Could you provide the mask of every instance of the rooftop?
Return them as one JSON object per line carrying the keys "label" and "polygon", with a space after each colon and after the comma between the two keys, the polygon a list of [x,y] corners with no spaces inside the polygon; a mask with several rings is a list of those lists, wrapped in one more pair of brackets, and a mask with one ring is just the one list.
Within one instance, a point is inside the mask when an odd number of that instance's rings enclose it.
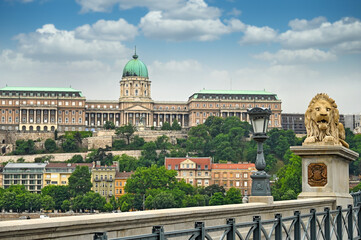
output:
{"label": "rooftop", "polygon": [[277,95],[275,94],[270,92],[264,91],[266,90],[261,91],[245,90],[207,90],[203,89],[205,90],[201,90],[198,92],[194,94],[236,94],[253,95]]}
{"label": "rooftop", "polygon": [[88,166],[90,168],[94,165],[91,163],[50,163],[45,167],[48,168],[76,168],[76,166]]}
{"label": "rooftop", "polygon": [[253,163],[214,163],[216,164],[212,164],[212,169],[244,169],[255,168],[255,164]]}
{"label": "rooftop", "polygon": [[116,179],[125,179],[130,177],[134,172],[117,172],[115,176]]}
{"label": "rooftop", "polygon": [[4,168],[4,169],[13,168],[46,168],[44,167],[48,164],[46,163],[8,163]]}

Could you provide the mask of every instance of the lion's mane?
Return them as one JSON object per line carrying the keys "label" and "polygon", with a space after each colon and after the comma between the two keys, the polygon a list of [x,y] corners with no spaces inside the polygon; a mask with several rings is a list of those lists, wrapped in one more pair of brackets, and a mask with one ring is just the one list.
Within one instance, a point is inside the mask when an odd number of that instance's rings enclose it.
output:
{"label": "lion's mane", "polygon": [[[334,100],[327,95],[323,93],[319,93],[312,99],[305,114],[305,125],[307,132],[307,137],[315,137],[316,142],[322,142],[326,136],[331,136],[335,139],[335,143],[339,143],[339,138],[342,137],[344,138],[342,131],[340,137],[340,131],[339,120],[339,112],[337,108],[337,105]],[[328,126],[326,130],[320,130],[317,124],[315,119],[313,119],[313,115],[312,113],[313,109],[313,105],[319,101],[324,100],[330,103],[332,107],[330,114],[330,118]],[[342,128],[343,130],[343,125]]]}

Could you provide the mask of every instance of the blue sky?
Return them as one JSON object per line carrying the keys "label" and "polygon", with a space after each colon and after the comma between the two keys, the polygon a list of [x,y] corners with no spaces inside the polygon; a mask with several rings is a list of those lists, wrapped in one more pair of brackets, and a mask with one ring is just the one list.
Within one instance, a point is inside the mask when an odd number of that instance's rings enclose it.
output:
{"label": "blue sky", "polygon": [[222,0],[28,0],[1,0],[0,8],[0,86],[26,86],[71,87],[82,90],[87,99],[116,100],[119,96],[119,83],[124,65],[130,60],[136,44],[138,57],[147,65],[152,83],[152,99],[158,100],[186,101],[191,94],[202,89],[265,90],[276,93],[283,102],[283,112],[304,112],[311,98],[319,92],[328,93],[338,104],[341,113],[361,113],[361,0],[333,1],[314,1]]}

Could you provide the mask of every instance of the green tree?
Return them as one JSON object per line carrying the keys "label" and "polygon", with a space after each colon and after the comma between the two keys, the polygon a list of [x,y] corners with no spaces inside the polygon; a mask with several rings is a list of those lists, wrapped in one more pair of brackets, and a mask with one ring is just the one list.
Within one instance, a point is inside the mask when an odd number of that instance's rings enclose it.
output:
{"label": "green tree", "polygon": [[61,206],[61,210],[64,212],[69,211],[71,207],[71,203],[70,200],[66,199],[67,200],[64,200]]}
{"label": "green tree", "polygon": [[43,195],[41,198],[41,207],[45,210],[53,210],[55,205],[55,203],[52,197],[48,195]]}
{"label": "green tree", "polygon": [[157,209],[161,209],[172,208],[176,207],[175,200],[175,199],[172,193],[166,192],[161,192],[155,196],[152,201],[152,204],[153,208]]}
{"label": "green tree", "polygon": [[92,185],[91,180],[91,175],[88,167],[86,166],[77,166],[75,170],[69,178],[68,180],[69,184],[68,183],[69,191],[70,195],[74,197],[78,195],[83,195],[91,190]]}
{"label": "green tree", "polygon": [[242,203],[242,195],[240,189],[239,189],[232,187],[226,192],[225,201],[226,204],[238,204]]}
{"label": "green tree", "polygon": [[44,144],[46,151],[50,152],[51,153],[56,151],[57,149],[56,142],[52,139],[48,138],[48,140],[47,138]]}
{"label": "green tree", "polygon": [[105,212],[111,212],[113,209],[113,207],[111,203],[105,203],[103,209]]}
{"label": "green tree", "polygon": [[70,198],[69,187],[67,186],[47,185],[49,186],[45,186],[42,190],[41,189],[42,195],[47,195],[52,197],[55,203],[54,208],[60,210],[64,201]]}
{"label": "green tree", "polygon": [[181,127],[176,119],[174,119],[171,127],[172,130],[181,130]]}
{"label": "green tree", "polygon": [[62,147],[63,151],[68,152],[78,152],[79,150],[79,148],[77,144],[75,139],[72,137],[66,137],[64,142],[62,143]]}
{"label": "green tree", "polygon": [[225,202],[225,198],[223,194],[224,193],[219,192],[215,192],[217,193],[214,193],[212,197],[211,197],[209,201],[209,205],[213,206],[214,205],[223,205]]}
{"label": "green tree", "polygon": [[14,154],[17,155],[23,155],[34,154],[36,153],[35,149],[35,145],[33,140],[26,140],[28,141],[22,140],[18,140],[14,143],[16,144]]}
{"label": "green tree", "polygon": [[172,130],[172,128],[169,122],[165,121],[167,122],[164,122],[161,128],[161,130]]}
{"label": "green tree", "polygon": [[[301,191],[302,189],[302,184],[301,180],[302,176],[302,161],[301,157],[292,154],[289,160],[290,164],[286,165],[280,169],[277,173],[278,179],[272,187],[272,194],[275,200],[287,200],[283,196],[288,192],[287,196],[292,196],[294,200]],[[292,193],[287,191],[290,190],[294,191],[294,194],[290,194]]]}
{"label": "green tree", "polygon": [[26,195],[25,203],[25,207],[29,212],[38,211],[41,209],[41,195],[39,194],[34,193],[30,193]]}
{"label": "green tree", "polygon": [[105,127],[103,128],[108,130],[111,129],[115,129],[115,126],[113,122],[107,121],[106,121],[103,127]]}
{"label": "green tree", "polygon": [[66,162],[69,163],[84,163],[84,159],[81,155],[77,154],[75,155],[73,155],[72,158],[67,160]]}
{"label": "green tree", "polygon": [[112,165],[113,161],[113,156],[111,152],[110,153],[111,148],[108,146],[105,147],[107,148],[98,148],[97,150],[93,150],[87,157],[86,162],[98,162],[98,160],[101,164],[102,165]]}
{"label": "green tree", "polygon": [[127,143],[128,145],[130,144],[130,140],[136,130],[136,127],[129,123],[129,124],[120,127],[116,129],[116,135],[124,137],[127,139]]}
{"label": "green tree", "polygon": [[99,194],[100,193],[95,193],[91,191],[89,191],[82,197],[80,207],[81,205],[83,209],[87,209],[91,211],[96,210],[101,210],[103,209],[105,204],[106,204],[106,199]]}
{"label": "green tree", "polygon": [[177,174],[176,170],[166,170],[164,166],[158,167],[154,165],[149,168],[143,167],[137,169],[132,176],[128,180],[124,190],[128,193],[138,193],[144,195],[148,189],[161,189],[163,190],[168,189],[172,189],[178,182],[176,178]]}
{"label": "green tree", "polygon": [[205,194],[209,196],[210,197],[212,197],[215,193],[219,192],[223,195],[225,194],[225,190],[223,186],[220,186],[216,184],[212,184],[214,185],[207,186],[205,189]]}
{"label": "green tree", "polygon": [[157,147],[155,143],[151,141],[152,142],[147,142],[142,148],[141,157],[140,162],[144,164],[141,165],[149,167],[153,164],[156,164],[158,159],[156,151]]}
{"label": "green tree", "polygon": [[119,166],[119,171],[122,172],[124,171],[127,172],[135,171],[136,169],[139,165],[139,161],[137,158],[130,156],[129,156],[125,154],[120,155],[122,156],[116,155],[118,156],[114,156],[113,161],[117,161]]}

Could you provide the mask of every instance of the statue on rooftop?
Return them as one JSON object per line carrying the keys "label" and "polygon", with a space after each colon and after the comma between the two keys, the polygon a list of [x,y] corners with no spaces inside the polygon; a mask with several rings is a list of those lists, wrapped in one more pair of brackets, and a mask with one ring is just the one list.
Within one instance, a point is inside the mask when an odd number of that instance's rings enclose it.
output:
{"label": "statue on rooftop", "polygon": [[308,144],[321,145],[339,145],[344,146],[348,148],[349,146],[345,141],[345,132],[343,124],[339,122],[339,112],[337,108],[337,105],[334,100],[324,93],[319,93],[312,99],[305,114],[305,125],[307,132],[307,137],[302,145]]}

